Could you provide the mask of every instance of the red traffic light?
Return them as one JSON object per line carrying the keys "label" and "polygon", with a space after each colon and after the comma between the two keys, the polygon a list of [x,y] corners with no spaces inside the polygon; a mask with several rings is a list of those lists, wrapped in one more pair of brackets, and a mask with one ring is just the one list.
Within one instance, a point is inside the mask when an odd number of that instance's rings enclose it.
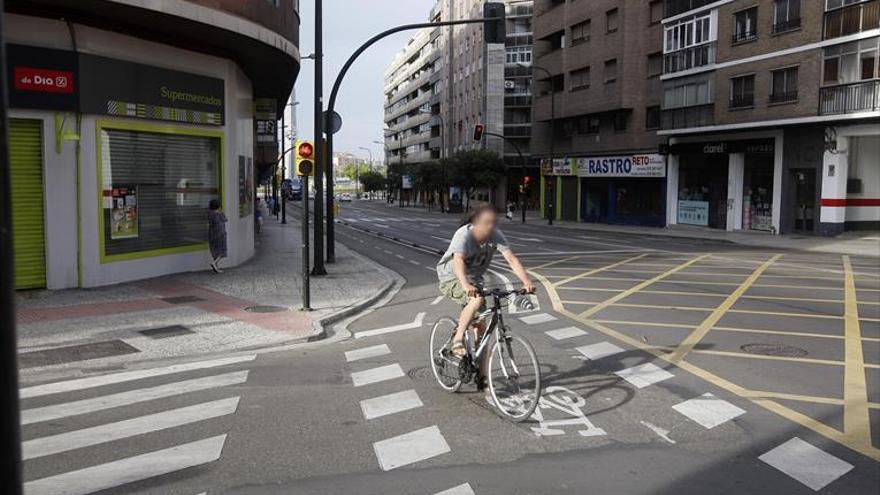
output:
{"label": "red traffic light", "polygon": [[314,153],[314,149],[312,143],[304,142],[299,145],[298,150],[298,154],[301,158],[306,159],[310,159]]}
{"label": "red traffic light", "polygon": [[529,185],[531,181],[531,177],[529,176],[525,176],[523,180],[524,185],[528,186]]}
{"label": "red traffic light", "polygon": [[474,128],[474,136],[473,134],[474,141],[481,141],[484,130],[484,125],[482,124],[476,124]]}

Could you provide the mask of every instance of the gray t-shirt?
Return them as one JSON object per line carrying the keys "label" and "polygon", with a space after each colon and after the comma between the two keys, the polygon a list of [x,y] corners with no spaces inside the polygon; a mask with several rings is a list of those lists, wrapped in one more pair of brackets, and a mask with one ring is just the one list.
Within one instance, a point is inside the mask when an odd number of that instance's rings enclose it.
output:
{"label": "gray t-shirt", "polygon": [[468,279],[473,283],[482,283],[484,275],[491,263],[494,254],[496,250],[503,253],[510,250],[507,239],[499,229],[495,229],[488,242],[481,245],[476,242],[471,233],[471,225],[467,224],[456,231],[447,250],[438,263],[436,269],[440,282],[455,280],[456,276],[453,270],[453,258],[456,253],[464,254]]}

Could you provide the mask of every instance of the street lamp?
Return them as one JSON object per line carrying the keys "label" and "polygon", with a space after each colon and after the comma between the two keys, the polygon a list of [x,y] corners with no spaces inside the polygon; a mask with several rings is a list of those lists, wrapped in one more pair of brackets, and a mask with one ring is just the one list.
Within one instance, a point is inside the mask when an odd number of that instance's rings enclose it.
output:
{"label": "street lamp", "polygon": [[[554,138],[555,132],[555,89],[553,79],[553,74],[545,68],[534,65],[526,65],[519,62],[517,65],[524,68],[531,68],[533,72],[532,77],[534,80],[534,70],[538,70],[546,74],[550,85],[551,111],[550,122],[551,132],[550,130],[549,157],[550,167],[552,167],[554,162],[555,148]],[[547,201],[547,211],[548,225],[552,225],[554,212],[552,194]]]}

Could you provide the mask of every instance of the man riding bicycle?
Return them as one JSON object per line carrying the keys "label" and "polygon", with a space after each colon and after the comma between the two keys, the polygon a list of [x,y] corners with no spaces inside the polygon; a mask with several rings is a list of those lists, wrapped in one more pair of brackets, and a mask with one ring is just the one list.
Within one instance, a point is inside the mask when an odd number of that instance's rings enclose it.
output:
{"label": "man riding bicycle", "polygon": [[[464,345],[465,332],[477,313],[485,306],[485,301],[477,287],[482,286],[485,273],[489,268],[495,251],[501,252],[510,267],[522,283],[525,291],[531,293],[535,292],[535,287],[522,264],[510,247],[504,235],[497,227],[498,218],[494,206],[484,205],[474,210],[454,235],[449,246],[437,265],[440,292],[462,306],[455,333],[450,350],[457,357],[463,357],[467,352]],[[485,329],[481,322],[477,322],[473,325],[481,336]]]}

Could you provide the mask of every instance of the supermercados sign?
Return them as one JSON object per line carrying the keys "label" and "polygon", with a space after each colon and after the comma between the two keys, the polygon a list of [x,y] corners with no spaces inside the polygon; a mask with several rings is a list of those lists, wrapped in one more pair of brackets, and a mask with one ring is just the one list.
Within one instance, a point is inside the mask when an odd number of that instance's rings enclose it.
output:
{"label": "supermercados sign", "polygon": [[665,157],[658,154],[639,154],[635,155],[594,157],[577,158],[577,174],[581,177],[629,177],[662,178],[666,176]]}

